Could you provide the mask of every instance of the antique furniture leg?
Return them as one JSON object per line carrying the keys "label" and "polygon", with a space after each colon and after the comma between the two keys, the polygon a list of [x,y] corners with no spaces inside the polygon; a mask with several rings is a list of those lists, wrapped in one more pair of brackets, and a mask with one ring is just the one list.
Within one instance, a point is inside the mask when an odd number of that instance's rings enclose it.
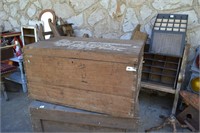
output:
{"label": "antique furniture leg", "polygon": [[20,72],[21,78],[22,84],[21,82],[23,91],[25,94],[27,91],[27,86],[25,74],[23,64],[23,59],[19,59],[15,57],[10,59],[10,60],[14,62],[17,62],[19,65]]}
{"label": "antique furniture leg", "polygon": [[158,130],[163,128],[167,125],[171,125],[173,128],[173,133],[176,133],[177,131],[176,125],[178,124],[180,126],[184,128],[187,128],[189,126],[185,125],[181,125],[178,121],[174,115],[170,115],[172,116],[166,118],[164,122],[164,123],[161,124],[161,125],[154,127],[153,127],[149,129],[145,130],[145,132],[149,132],[154,130]]}

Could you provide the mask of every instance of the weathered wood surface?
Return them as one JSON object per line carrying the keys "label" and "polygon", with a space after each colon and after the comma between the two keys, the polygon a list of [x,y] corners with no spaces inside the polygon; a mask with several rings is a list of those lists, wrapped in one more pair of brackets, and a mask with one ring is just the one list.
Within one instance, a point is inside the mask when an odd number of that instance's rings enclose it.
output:
{"label": "weathered wood surface", "polygon": [[[143,45],[146,40],[127,41],[117,40],[90,39],[86,38],[61,38],[54,38],[51,40],[41,42],[26,46],[24,50],[24,56],[25,68],[28,82],[29,94],[31,98],[45,101],[78,108],[88,110],[99,112],[121,117],[135,117],[136,103],[139,92],[140,77],[137,73],[141,73],[141,63],[143,52]],[[138,69],[136,72],[125,71],[127,66],[132,66]]]}
{"label": "weathered wood surface", "polygon": [[176,112],[178,101],[179,97],[179,93],[181,89],[182,84],[185,79],[185,74],[187,63],[188,58],[189,54],[190,44],[186,44],[183,52],[182,60],[180,68],[180,73],[179,71],[178,78],[176,88],[175,96],[173,104],[172,113],[173,114],[177,113]]}
{"label": "weathered wood surface", "polygon": [[58,105],[42,102],[37,101],[33,101],[29,107],[33,130],[35,132],[69,132],[69,131],[74,132],[76,131],[81,132],[102,131],[106,132],[110,131],[115,132],[137,131],[138,125],[138,119],[137,117],[131,118],[125,118],[113,117],[108,115],[76,109]]}
{"label": "weathered wood surface", "polygon": [[72,58],[85,59],[99,61],[115,62],[124,63],[136,63],[133,61],[138,61],[137,59],[135,60],[132,58],[137,58],[141,51],[142,53],[141,49],[143,46],[145,41],[143,40],[120,40],[100,39],[86,38],[60,37],[56,37],[45,41],[41,41],[30,45],[28,45],[24,48],[24,52],[33,55],[42,55],[57,57]]}
{"label": "weathered wood surface", "polygon": [[195,108],[195,109],[200,110],[200,96],[198,94],[183,90],[181,90],[180,93],[180,95],[185,103],[188,105],[190,105]]}
{"label": "weathered wood surface", "polygon": [[185,124],[191,129],[192,129],[192,132],[198,132],[200,128],[199,123],[199,111],[192,106],[190,104],[189,106],[185,108],[182,112],[177,115],[177,119],[178,119],[180,123]]}

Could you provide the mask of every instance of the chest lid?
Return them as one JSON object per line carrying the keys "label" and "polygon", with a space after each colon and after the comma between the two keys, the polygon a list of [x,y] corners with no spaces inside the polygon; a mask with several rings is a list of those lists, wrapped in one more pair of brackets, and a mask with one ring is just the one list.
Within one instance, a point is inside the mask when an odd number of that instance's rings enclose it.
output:
{"label": "chest lid", "polygon": [[136,41],[130,40],[119,40],[101,39],[81,38],[75,37],[77,38],[67,37],[56,37],[51,39],[34,43],[29,45],[24,46],[24,52],[25,56],[28,55],[50,56],[58,57],[73,58],[77,58],[94,60],[105,61],[124,63],[131,63],[137,61],[137,59],[142,51],[142,50],[144,43],[143,41],[135,40]]}

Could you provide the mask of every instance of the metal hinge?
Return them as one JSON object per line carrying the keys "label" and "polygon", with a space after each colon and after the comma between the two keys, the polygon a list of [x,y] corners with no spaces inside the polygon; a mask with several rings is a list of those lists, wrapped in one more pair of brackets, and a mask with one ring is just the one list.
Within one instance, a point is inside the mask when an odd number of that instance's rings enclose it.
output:
{"label": "metal hinge", "polygon": [[135,72],[137,71],[137,68],[129,66],[127,66],[126,69],[126,71],[130,71]]}

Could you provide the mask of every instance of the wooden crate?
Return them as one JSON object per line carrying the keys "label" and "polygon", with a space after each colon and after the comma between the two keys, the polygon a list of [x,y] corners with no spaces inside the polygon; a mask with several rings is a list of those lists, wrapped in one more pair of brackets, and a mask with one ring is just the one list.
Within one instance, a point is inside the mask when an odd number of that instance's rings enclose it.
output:
{"label": "wooden crate", "polygon": [[59,37],[25,46],[24,51],[24,55],[25,69],[27,77],[29,93],[29,96],[35,99],[73,107],[86,110],[108,114],[119,117],[129,117],[133,118],[135,115],[136,106],[140,87],[143,50],[145,40],[132,40],[128,41],[122,40],[111,40],[84,38],[73,38]]}
{"label": "wooden crate", "polygon": [[33,131],[36,132],[129,132],[136,132],[138,127],[138,118],[124,118],[114,117],[102,114],[86,111],[57,105],[53,104],[36,101],[33,101],[30,106],[30,114],[32,123]]}

